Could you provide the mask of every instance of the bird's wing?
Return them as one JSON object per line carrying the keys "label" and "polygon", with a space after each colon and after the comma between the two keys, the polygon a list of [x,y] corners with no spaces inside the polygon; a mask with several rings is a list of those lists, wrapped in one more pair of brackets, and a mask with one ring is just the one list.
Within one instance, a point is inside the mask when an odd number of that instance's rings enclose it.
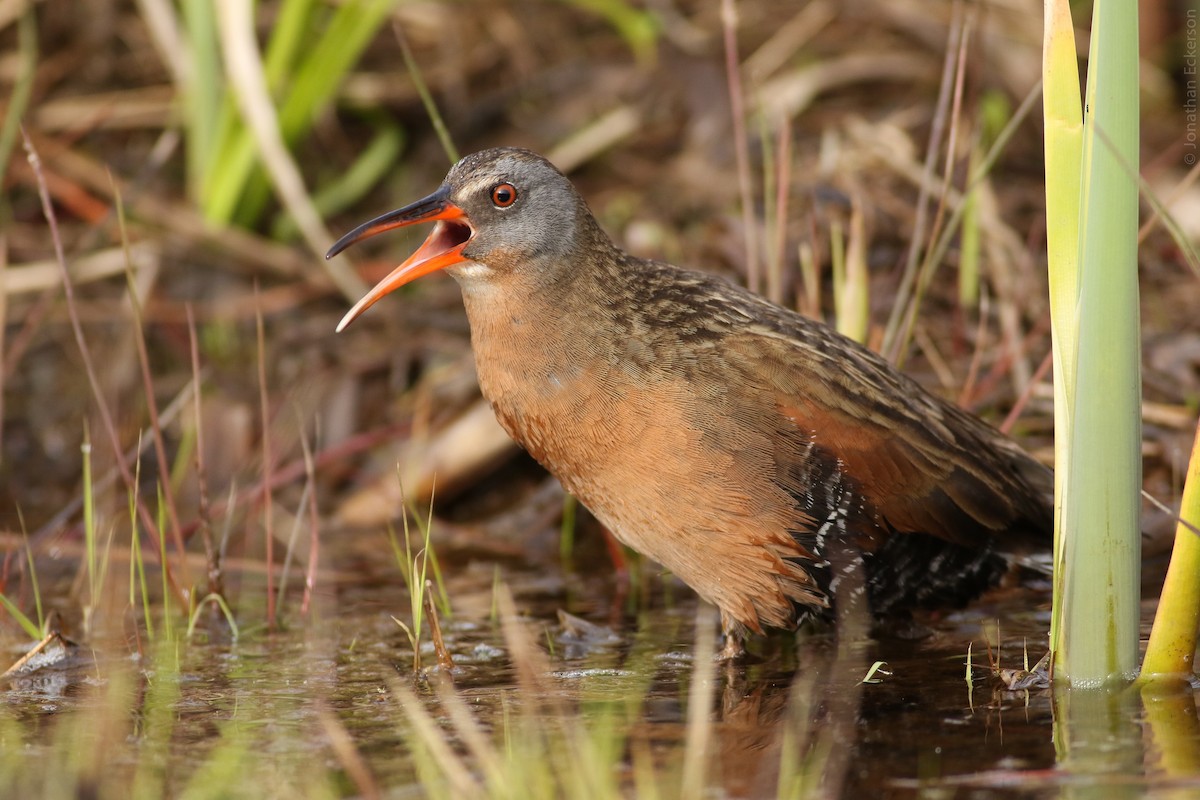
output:
{"label": "bird's wing", "polygon": [[789,315],[779,324],[753,324],[727,336],[724,349],[732,363],[740,366],[743,380],[768,395],[779,415],[762,423],[777,427],[777,435],[805,437],[812,442],[811,459],[833,459],[887,525],[896,531],[927,533],[958,544],[977,543],[980,535],[1012,533],[1017,550],[1025,543],[1048,542],[1051,520],[1047,492],[1052,484],[1049,472],[987,424],[929,393],[873,353],[802,318]]}

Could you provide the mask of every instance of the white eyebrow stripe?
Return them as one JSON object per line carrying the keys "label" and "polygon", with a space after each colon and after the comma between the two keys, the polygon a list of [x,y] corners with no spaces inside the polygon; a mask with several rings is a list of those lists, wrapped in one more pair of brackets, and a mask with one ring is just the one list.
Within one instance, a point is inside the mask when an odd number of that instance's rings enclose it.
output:
{"label": "white eyebrow stripe", "polygon": [[464,184],[461,187],[458,194],[463,195],[471,195],[477,192],[481,193],[491,188],[491,184],[497,179],[490,177],[481,177]]}

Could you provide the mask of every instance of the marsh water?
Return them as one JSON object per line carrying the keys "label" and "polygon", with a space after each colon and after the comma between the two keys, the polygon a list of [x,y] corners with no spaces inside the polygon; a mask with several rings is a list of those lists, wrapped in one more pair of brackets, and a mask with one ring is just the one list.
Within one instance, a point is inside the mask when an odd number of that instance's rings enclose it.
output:
{"label": "marsh water", "polygon": [[[170,633],[159,618],[153,641],[128,621],[73,647],[59,662],[15,676],[2,688],[3,796],[123,796],[448,796],[684,796],[731,797],[923,797],[1196,796],[1200,791],[1200,746],[1191,694],[1182,690],[1145,700],[1134,691],[1074,697],[1038,689],[1010,690],[996,675],[1032,664],[1045,650],[1047,594],[1039,587],[998,590],[966,610],[921,620],[902,633],[840,644],[833,630],[756,640],[746,665],[713,665],[715,617],[683,586],[642,563],[628,582],[616,580],[602,553],[582,553],[570,567],[463,556],[442,560],[440,593],[448,597],[451,615],[439,614],[440,629],[455,666],[439,669],[427,626],[421,636],[422,664],[414,671],[412,642],[397,621],[413,623],[409,595],[382,533],[362,533],[327,554],[308,610],[301,614],[300,583],[293,574],[275,630],[243,624],[262,617],[263,575],[243,573],[232,590],[242,625],[235,638],[222,616],[202,612],[189,638],[182,622]],[[6,631],[3,642],[12,662],[26,644]]]}

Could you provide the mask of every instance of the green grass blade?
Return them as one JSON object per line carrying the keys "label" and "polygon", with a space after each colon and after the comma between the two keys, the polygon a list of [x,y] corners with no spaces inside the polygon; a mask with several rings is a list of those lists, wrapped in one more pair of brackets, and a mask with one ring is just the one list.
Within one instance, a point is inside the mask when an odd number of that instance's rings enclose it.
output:
{"label": "green grass blade", "polygon": [[239,629],[232,611],[222,595],[211,593],[199,601],[189,618],[186,634],[187,639],[191,639],[198,623],[200,614],[205,606],[209,604],[217,606],[224,616],[229,627],[231,639],[236,642],[239,637]]}
{"label": "green grass blade", "polygon": [[158,551],[162,560],[160,567],[162,582],[162,613],[164,634],[168,643],[176,640],[174,625],[171,616],[167,561],[166,551],[165,528],[166,519],[164,514],[160,485],[159,490],[159,509],[157,529],[157,534],[159,538],[159,546]]}
{"label": "green grass blade", "polygon": [[652,66],[656,57],[656,46],[660,27],[656,17],[650,12],[639,9],[633,4],[617,0],[562,0],[566,3],[602,16],[622,38],[640,64],[646,67]]}
{"label": "green grass blade", "polygon": [[155,640],[155,634],[150,597],[148,587],[144,559],[140,544],[140,538],[136,525],[132,528],[131,543],[131,571],[136,570],[136,586],[140,591],[143,619],[146,629],[147,638],[152,644]]}
{"label": "green grass blade", "polygon": [[[958,277],[958,304],[964,311],[978,305],[980,293],[980,257],[982,242],[980,203],[980,193],[985,190],[982,184],[975,186],[964,195],[961,228],[961,238]],[[968,174],[975,174],[982,157],[982,152],[977,144],[971,148],[968,165]]]}
{"label": "green grass blade", "polygon": [[0,604],[21,627],[30,638],[36,641],[43,638],[43,634],[37,624],[26,615],[6,596],[0,592]]}
{"label": "green grass blade", "polygon": [[189,185],[195,200],[202,199],[211,176],[220,174],[221,170],[216,168],[222,104],[227,102],[217,42],[215,4],[209,0],[182,0],[182,15],[189,42],[190,68],[187,73],[187,84],[181,87],[183,115],[187,139],[187,158]]}
{"label": "green grass blade", "polygon": [[[981,206],[984,199],[991,201],[989,186],[981,181],[967,186],[964,192],[958,267],[958,300],[960,308],[964,310],[976,308],[980,303],[981,259],[983,244],[984,213]],[[981,98],[976,116],[977,136],[969,151],[967,172],[968,176],[985,175],[982,166],[988,149],[1013,116],[1013,110],[1005,95],[995,90],[985,92]],[[1078,106],[1078,91],[1075,87],[1076,102]]]}
{"label": "green grass blade", "polygon": [[[223,223],[232,221],[247,192],[254,196],[258,205],[265,203],[269,195],[269,186],[258,162],[257,146],[252,133],[242,121],[234,96],[227,91],[223,96],[218,118],[215,151],[220,154],[220,169],[210,169],[206,175],[201,195],[208,218]],[[290,73],[296,66],[297,55],[306,44],[305,33],[323,24],[323,20],[314,21],[314,0],[290,0],[280,5],[263,58],[263,70],[266,81],[274,97],[279,97],[287,90]]]}
{"label": "green grass blade", "polygon": [[19,506],[16,510],[22,533],[27,567],[34,599],[38,630],[45,630],[46,619],[44,613],[37,572],[29,536],[22,511]]}
{"label": "green grass blade", "polygon": [[314,11],[315,0],[288,0],[279,5],[279,12],[272,25],[270,42],[264,55],[264,69],[269,85],[275,90],[280,90],[298,61],[305,45],[305,35],[309,29],[310,16]]}
{"label": "green grass blade", "polygon": [[428,88],[418,63],[412,53],[406,37],[400,34],[399,41],[405,66],[421,100],[426,113],[451,164],[455,163],[459,160],[460,156],[442,116],[431,93]]}
{"label": "green grass blade", "polygon": [[577,511],[577,501],[574,495],[565,492],[563,502],[559,541],[559,561],[565,571],[571,569],[571,563],[573,555],[576,535]]}
{"label": "green grass blade", "polygon": [[33,4],[28,4],[18,20],[18,73],[13,85],[0,131],[0,185],[6,185],[4,180],[21,121],[27,109],[37,68],[38,54],[36,17]]}
{"label": "green grass blade", "polygon": [[95,506],[94,487],[91,469],[91,458],[92,448],[88,426],[85,419],[84,432],[84,439],[81,445],[83,493],[83,516],[88,593],[88,599],[84,609],[85,628],[89,627],[91,614],[98,602],[98,591],[97,574]]}
{"label": "green grass blade", "polygon": [[[307,0],[284,3],[280,24],[274,29],[265,60],[266,73],[273,91],[280,94],[278,125],[285,142],[293,146],[308,133],[319,111],[332,99],[337,88],[396,4],[397,0],[352,0],[337,7],[326,20],[326,9],[312,6]],[[214,158],[222,169],[212,171],[202,202],[206,218],[223,223],[236,219],[244,225],[254,224],[270,196],[269,185],[259,163],[253,132],[235,115]],[[322,32],[316,41],[300,40],[301,33]],[[224,113],[233,114],[231,102]]]}
{"label": "green grass blade", "polygon": [[[313,204],[323,217],[329,217],[355,204],[394,167],[400,155],[405,139],[404,128],[390,123],[384,123],[351,166],[313,195]],[[295,238],[300,232],[292,216],[282,213],[276,217],[272,230],[272,237],[279,241],[287,241]]]}
{"label": "green grass blade", "polygon": [[[279,107],[279,127],[285,142],[292,147],[307,134],[321,109],[332,99],[343,78],[351,69],[388,15],[396,0],[356,0],[338,7],[321,36],[299,63]],[[237,214],[238,221],[247,226],[256,222],[270,196],[270,188],[264,174],[259,170],[252,183],[244,188]],[[244,134],[253,137],[248,127]]]}

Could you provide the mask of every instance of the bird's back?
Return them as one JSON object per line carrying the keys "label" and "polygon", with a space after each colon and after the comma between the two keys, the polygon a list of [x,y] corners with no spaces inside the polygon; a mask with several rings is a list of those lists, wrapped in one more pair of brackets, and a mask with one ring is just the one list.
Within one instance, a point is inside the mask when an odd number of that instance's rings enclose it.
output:
{"label": "bird's back", "polygon": [[820,323],[783,309],[714,276],[633,258],[613,248],[552,289],[511,285],[481,294],[465,291],[481,385],[503,426],[626,544],[660,562],[716,605],[738,630],[792,625],[802,613],[828,613],[846,574],[860,568],[875,612],[922,604],[960,604],[993,583],[1007,567],[1007,553],[1049,548],[1052,482],[1049,471],[988,425],[924,390],[878,356]]}

